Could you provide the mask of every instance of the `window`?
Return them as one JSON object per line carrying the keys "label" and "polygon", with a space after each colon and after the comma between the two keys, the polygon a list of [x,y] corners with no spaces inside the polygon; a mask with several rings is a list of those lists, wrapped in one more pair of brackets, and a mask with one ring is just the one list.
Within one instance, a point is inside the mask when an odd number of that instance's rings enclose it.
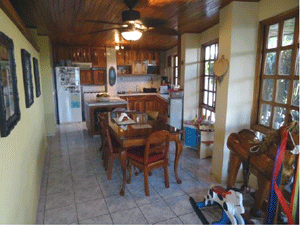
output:
{"label": "window", "polygon": [[178,55],[174,55],[173,60],[173,70],[174,80],[174,84],[176,87],[179,83],[179,79],[178,68]]}
{"label": "window", "polygon": [[258,71],[258,85],[256,86],[257,100],[256,104],[254,104],[254,116],[255,120],[253,124],[256,129],[260,131],[265,132],[271,129],[279,129],[287,120],[289,114],[296,120],[299,120],[299,44],[298,39],[299,35],[297,27],[299,26],[299,16],[297,12],[270,20],[261,23],[260,27],[261,31],[261,45],[258,47],[261,52],[258,57],[259,57],[258,62],[261,62]]}
{"label": "window", "polygon": [[204,116],[214,122],[215,120],[215,114],[216,92],[216,81],[213,70],[215,61],[217,60],[218,56],[218,42],[219,41],[215,40],[205,45],[203,45],[201,53],[201,66],[202,64],[201,76],[200,83],[201,81],[200,90],[200,114]]}

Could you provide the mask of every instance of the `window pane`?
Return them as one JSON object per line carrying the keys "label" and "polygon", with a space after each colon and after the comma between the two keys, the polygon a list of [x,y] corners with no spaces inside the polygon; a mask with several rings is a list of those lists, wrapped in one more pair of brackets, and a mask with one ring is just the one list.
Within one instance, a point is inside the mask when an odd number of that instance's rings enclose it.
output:
{"label": "window pane", "polygon": [[292,101],[292,105],[300,107],[299,106],[299,80],[295,80],[294,83],[293,88]]}
{"label": "window pane", "polygon": [[270,52],[272,53],[267,53],[265,61],[265,74],[268,75],[273,75],[275,74],[276,58],[276,52]]}
{"label": "window pane", "polygon": [[281,51],[279,61],[279,74],[282,75],[290,75],[291,67],[292,53],[292,49],[287,49],[289,50],[285,50]]}
{"label": "window pane", "polygon": [[204,107],[202,110],[202,115],[206,115],[206,109]]}
{"label": "window pane", "polygon": [[296,62],[295,71],[295,75],[299,76],[299,50],[298,48],[297,53]]}
{"label": "window pane", "polygon": [[209,75],[209,62],[207,62],[209,61],[205,62],[205,75]]}
{"label": "window pane", "polygon": [[275,79],[264,79],[263,84],[263,100],[268,101],[272,101],[273,96],[274,80]]}
{"label": "window pane", "polygon": [[299,111],[293,110],[292,109],[291,113],[293,121],[296,121],[294,120],[299,121]]}
{"label": "window pane", "polygon": [[216,60],[218,57],[218,44],[216,44]]}
{"label": "window pane", "polygon": [[216,79],[214,77],[214,91],[216,91]]}
{"label": "window pane", "polygon": [[209,106],[213,106],[213,93],[211,92],[209,92],[209,100],[208,104]]}
{"label": "window pane", "polygon": [[277,24],[271,25],[269,28],[268,43],[268,49],[275,48],[277,47],[278,33],[278,22]]}
{"label": "window pane", "polygon": [[275,106],[274,111],[273,128],[275,129],[279,129],[284,123],[285,116],[286,110],[285,108],[280,107],[276,107]]}
{"label": "window pane", "polygon": [[216,113],[212,112],[211,117],[211,121],[214,122],[215,122],[215,114]]}
{"label": "window pane", "polygon": [[209,84],[209,77],[205,76],[204,81],[204,89],[207,90],[208,90]]}
{"label": "window pane", "polygon": [[295,18],[291,18],[293,19],[285,20],[284,23],[283,33],[282,40],[282,46],[285,46],[293,44],[294,34],[295,22]]}
{"label": "window pane", "polygon": [[210,46],[207,46],[205,49],[205,60],[209,60],[210,56]]}
{"label": "window pane", "polygon": [[276,102],[278,103],[287,104],[288,93],[289,89],[289,80],[283,79],[279,79],[281,80],[277,80]]}
{"label": "window pane", "polygon": [[209,90],[212,91],[213,91],[213,86],[214,80],[215,79],[211,78],[209,80]]}
{"label": "window pane", "polygon": [[178,64],[178,56],[175,56],[175,65],[177,68]]}
{"label": "window pane", "polygon": [[208,121],[211,114],[211,111],[209,110],[208,109],[206,115],[206,119],[208,119]]}
{"label": "window pane", "polygon": [[262,104],[260,118],[260,124],[261,124],[265,126],[269,126],[270,124],[271,110],[271,106],[266,104]]}
{"label": "window pane", "polygon": [[207,103],[208,92],[206,91],[204,91],[203,102],[204,104],[208,104]]}
{"label": "window pane", "polygon": [[210,75],[214,75],[213,69],[214,67],[214,61],[210,61],[210,65],[209,72]]}
{"label": "window pane", "polygon": [[215,45],[212,45],[211,48],[211,59],[215,59]]}

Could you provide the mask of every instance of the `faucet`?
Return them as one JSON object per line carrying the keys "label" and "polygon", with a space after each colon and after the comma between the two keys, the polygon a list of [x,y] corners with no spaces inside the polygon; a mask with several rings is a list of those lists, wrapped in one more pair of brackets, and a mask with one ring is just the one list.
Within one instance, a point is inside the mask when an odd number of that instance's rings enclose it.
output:
{"label": "faucet", "polygon": [[136,85],[136,92],[139,92],[140,90],[140,86],[138,85]]}

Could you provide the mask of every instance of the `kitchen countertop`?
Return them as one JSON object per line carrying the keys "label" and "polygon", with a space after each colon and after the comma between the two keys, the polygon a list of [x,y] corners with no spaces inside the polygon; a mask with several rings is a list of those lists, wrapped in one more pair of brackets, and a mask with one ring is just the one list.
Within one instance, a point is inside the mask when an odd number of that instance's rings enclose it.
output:
{"label": "kitchen countertop", "polygon": [[84,101],[86,105],[88,105],[89,107],[100,106],[104,106],[102,107],[113,105],[120,105],[127,104],[127,101],[124,100],[118,97],[111,97],[110,96],[109,101],[105,101],[101,102],[94,100],[92,100]]}
{"label": "kitchen countertop", "polygon": [[137,92],[131,92],[133,93],[118,94],[119,97],[134,96],[143,96],[148,95],[146,96],[151,95],[155,95],[165,100],[166,101],[167,101],[171,98],[169,98],[169,94],[152,93],[147,93]]}

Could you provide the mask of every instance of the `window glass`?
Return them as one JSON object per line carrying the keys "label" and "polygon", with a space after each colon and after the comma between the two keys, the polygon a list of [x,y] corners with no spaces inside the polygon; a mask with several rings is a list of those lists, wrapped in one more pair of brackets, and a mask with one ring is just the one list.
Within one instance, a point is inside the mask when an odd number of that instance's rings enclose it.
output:
{"label": "window glass", "polygon": [[297,53],[296,62],[295,71],[295,75],[299,76],[299,50],[298,48]]}
{"label": "window glass", "polygon": [[209,92],[209,103],[208,104],[209,106],[213,106],[213,93],[211,92]]}
{"label": "window glass", "polygon": [[268,101],[272,101],[273,97],[274,81],[274,79],[264,79],[263,88],[263,100]]}
{"label": "window glass", "polygon": [[285,108],[281,107],[275,107],[274,110],[273,128],[274,129],[279,129],[284,123],[285,116],[286,110]]}
{"label": "window glass", "polygon": [[291,111],[292,119],[298,121],[299,121],[299,111],[293,110]]}
{"label": "window glass", "polygon": [[209,60],[210,58],[210,46],[207,46],[205,49],[205,60]]}
{"label": "window glass", "polygon": [[207,100],[208,94],[208,92],[206,91],[204,91],[204,95],[203,100],[204,104],[208,104]]}
{"label": "window glass", "polygon": [[211,48],[211,59],[215,59],[215,45],[212,45]]}
{"label": "window glass", "polygon": [[278,37],[278,22],[277,24],[271,25],[269,28],[268,43],[268,49],[275,48],[277,47]]}
{"label": "window glass", "polygon": [[271,105],[263,104],[262,105],[260,117],[260,124],[264,125],[265,126],[269,126],[270,122],[271,114]]}
{"label": "window glass", "polygon": [[208,90],[209,84],[209,77],[205,76],[204,81],[204,89],[207,90]]}
{"label": "window glass", "polygon": [[282,46],[285,46],[293,44],[294,34],[295,22],[295,18],[290,18],[292,19],[285,20],[284,22],[282,38]]}
{"label": "window glass", "polygon": [[299,80],[295,80],[294,83],[293,88],[292,101],[292,105],[295,106],[299,107]]}
{"label": "window glass", "polygon": [[210,64],[209,75],[214,75],[213,69],[214,67],[214,61],[210,61]]}
{"label": "window glass", "polygon": [[277,86],[276,91],[277,89],[276,98],[276,102],[279,103],[283,104],[287,104],[288,93],[289,89],[289,80],[285,79],[279,79],[281,80],[277,80]]}
{"label": "window glass", "polygon": [[292,52],[292,49],[287,49],[289,50],[283,50],[280,52],[279,65],[279,75],[290,75],[291,71]]}
{"label": "window glass", "polygon": [[265,65],[265,74],[268,75],[273,75],[275,74],[276,58],[276,52],[271,52],[266,54]]}

